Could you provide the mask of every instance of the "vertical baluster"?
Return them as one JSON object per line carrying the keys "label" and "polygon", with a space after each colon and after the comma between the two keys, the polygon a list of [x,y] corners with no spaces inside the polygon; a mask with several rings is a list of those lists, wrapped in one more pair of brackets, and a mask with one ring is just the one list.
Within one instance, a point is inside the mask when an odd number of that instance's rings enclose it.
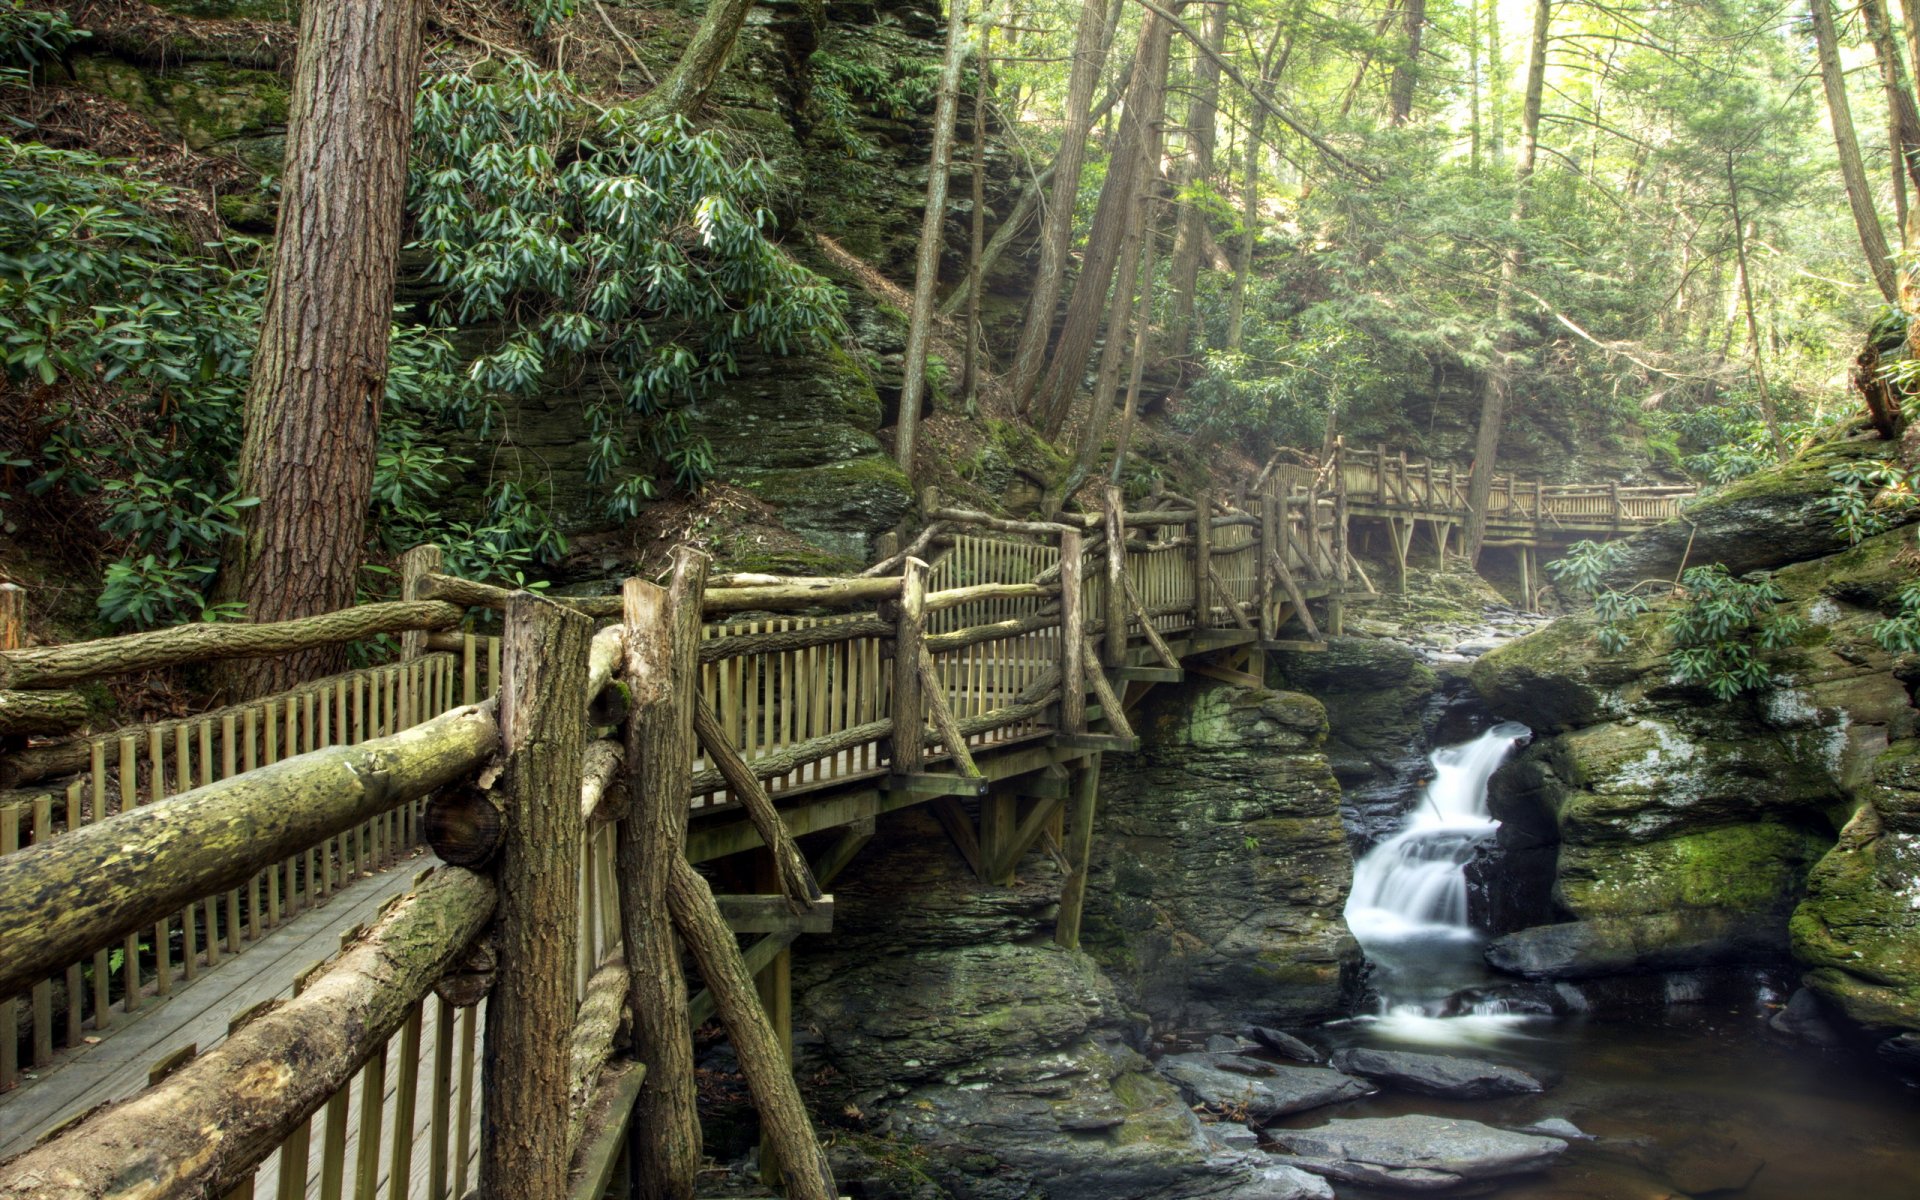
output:
{"label": "vertical baluster", "polygon": [[[18,1057],[18,999],[12,995],[0,995],[0,1090],[9,1090],[18,1085],[20,1072]],[[19,808],[11,806],[0,808],[0,858],[13,853],[20,848]]]}
{"label": "vertical baluster", "polygon": [[414,1117],[416,1108],[421,1054],[424,1001],[415,1001],[402,1031],[394,1102],[393,1139],[389,1154],[387,1200],[407,1200],[411,1173],[414,1141]]}

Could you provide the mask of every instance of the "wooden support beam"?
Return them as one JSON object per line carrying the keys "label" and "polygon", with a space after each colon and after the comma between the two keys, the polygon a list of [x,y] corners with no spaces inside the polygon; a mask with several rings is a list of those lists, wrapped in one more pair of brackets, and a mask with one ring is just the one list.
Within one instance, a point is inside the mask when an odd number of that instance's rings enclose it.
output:
{"label": "wooden support beam", "polygon": [[[424,589],[427,577],[440,573],[442,565],[442,551],[432,543],[411,547],[400,556],[401,599],[411,601],[430,599]],[[407,630],[400,635],[400,650],[403,661],[417,659],[426,652],[427,632],[420,630]]]}
{"label": "wooden support beam", "polygon": [[1194,625],[1197,630],[1209,628],[1213,622],[1212,568],[1211,564],[1212,538],[1212,522],[1204,517],[1210,510],[1210,496],[1202,491],[1197,498],[1199,512],[1203,515],[1193,523],[1192,582],[1194,601]]}
{"label": "wooden support beam", "polygon": [[1101,733],[1063,733],[1053,734],[1051,741],[1054,746],[1066,749],[1095,753],[1109,752],[1132,753],[1139,749],[1139,740],[1136,736]]}
{"label": "wooden support beam", "polygon": [[993,879],[1011,882],[1020,861],[1048,827],[1054,816],[1065,803],[1063,798],[1040,799],[1017,824],[1008,831],[997,857],[989,863],[989,874]]}
{"label": "wooden support beam", "polygon": [[1245,611],[1231,592],[1218,570],[1210,565],[1208,571],[1216,594],[1223,602],[1236,626],[1247,632],[1253,632],[1255,628]]}
{"label": "wooden support beam", "polygon": [[983,797],[980,802],[979,839],[986,881],[999,886],[1012,884],[1011,848],[1018,825],[1019,800],[1014,792],[1003,790]]}
{"label": "wooden support beam", "polygon": [[1265,687],[1264,680],[1252,674],[1222,666],[1201,662],[1190,663],[1190,670],[1199,675],[1222,682],[1244,687]]}
{"label": "wooden support beam", "polygon": [[835,878],[848,866],[859,851],[874,837],[877,830],[877,822],[872,816],[849,823],[835,842],[812,863],[813,876],[823,887],[830,886]]}
{"label": "wooden support beam", "polygon": [[1268,568],[1281,583],[1295,612],[1312,639],[1319,640],[1320,633],[1297,583],[1282,557],[1274,556],[1267,560]]}
{"label": "wooden support beam", "polygon": [[962,777],[969,780],[978,780],[984,778],[967,745],[965,738],[946,703],[944,689],[931,655],[922,647],[919,654],[920,677],[928,713],[936,733]]}
{"label": "wooden support beam", "polygon": [[635,1141],[636,1173],[646,1200],[691,1200],[702,1149],[697,1113],[687,993],[677,941],[665,916],[668,880],[675,863],[682,863],[694,733],[692,728],[706,557],[685,546],[675,547],[671,592],[639,578],[624,583],[627,660],[625,675],[633,699],[626,734],[626,760],[647,767],[630,772],[629,809],[619,828],[616,859],[623,944],[629,971],[629,1004],[634,1017],[635,1056],[649,1065],[633,1118],[648,1135]]}
{"label": "wooden support beam", "polygon": [[577,931],[576,883],[581,845],[578,781],[582,757],[591,620],[525,591],[506,602],[500,725],[505,763],[501,783],[506,823],[499,859],[498,972],[487,1004],[482,1086],[485,1105],[480,1154],[481,1200],[564,1200],[567,1190],[569,1110],[569,1043],[576,1008],[573,992]]}
{"label": "wooden support beam", "polygon": [[1139,665],[1130,665],[1115,668],[1111,673],[1114,678],[1130,682],[1163,683],[1181,683],[1185,676],[1184,668],[1178,667],[1158,667]]}
{"label": "wooden support beam", "polygon": [[[742,950],[741,959],[750,973],[756,974],[767,968],[801,936],[796,929],[761,936]],[[718,1010],[717,1002],[711,990],[702,988],[688,1000],[689,1032],[713,1020]]]}
{"label": "wooden support beam", "polygon": [[631,1114],[646,1076],[646,1067],[642,1063],[625,1062],[616,1064],[604,1071],[594,1090],[591,1106],[583,1115],[582,1137],[570,1163],[569,1176],[572,1182],[568,1200],[601,1200],[609,1194],[622,1153],[628,1144]]}
{"label": "wooden support beam", "polygon": [[696,738],[758,829],[773,857],[780,888],[789,899],[804,906],[820,899],[822,892],[766,790],[729,740],[707,698],[695,693],[693,722]]}
{"label": "wooden support beam", "polygon": [[880,782],[880,787],[886,791],[926,797],[951,797],[974,798],[987,795],[991,782],[979,775],[969,776],[922,772],[909,774],[895,772],[887,775]]}
{"label": "wooden support beam", "polygon": [[1125,592],[1126,536],[1123,509],[1123,493],[1117,485],[1109,484],[1104,487],[1105,514],[1106,584],[1104,599],[1104,615],[1105,627],[1104,660],[1107,666],[1116,667],[1125,663],[1128,641],[1126,596]]}
{"label": "wooden support beam", "polygon": [[[1257,552],[1257,564],[1263,564],[1282,554],[1281,535],[1287,519],[1284,505],[1276,496],[1262,495],[1260,501],[1262,515]],[[1278,590],[1277,582],[1270,573],[1255,566],[1260,584],[1257,588],[1259,611],[1259,629],[1264,640],[1277,636]]]}
{"label": "wooden support beam", "polygon": [[903,566],[894,645],[891,749],[889,757],[892,769],[896,774],[913,775],[921,772],[925,758],[921,735],[926,693],[922,678],[921,662],[925,629],[924,609],[927,563],[910,558]]}
{"label": "wooden support beam", "polygon": [[1049,765],[1041,770],[1019,778],[1012,783],[1019,795],[1034,799],[1066,799],[1068,795],[1068,773],[1064,767]]}
{"label": "wooden support beam", "polygon": [[1180,662],[1158,630],[1152,625],[1151,617],[1134,586],[1130,575],[1122,576],[1129,606],[1139,621],[1143,636],[1167,668],[1179,670]]}
{"label": "wooden support beam", "polygon": [[1055,933],[1055,943],[1070,949],[1078,947],[1091,854],[1099,780],[1100,758],[1096,755],[1085,763],[1072,768],[1072,794],[1068,854],[1070,866],[1062,891]]}
{"label": "wooden support beam", "polygon": [[808,907],[798,906],[782,894],[743,894],[716,894],[714,898],[727,925],[736,934],[760,934],[792,931],[798,933],[831,933],[833,919],[833,897],[824,893]]}
{"label": "wooden support beam", "polygon": [[1260,643],[1260,648],[1265,650],[1301,653],[1326,653],[1329,648],[1326,642],[1294,639],[1277,639]]}
{"label": "wooden support beam", "polygon": [[1124,736],[1132,737],[1133,729],[1124,714],[1124,706],[1106,677],[1093,650],[1092,640],[1087,638],[1087,652],[1083,659],[1083,669],[1087,686],[1094,694],[1101,706],[1103,715],[1111,732]]}
{"label": "wooden support beam", "polygon": [[1085,619],[1083,606],[1082,535],[1078,529],[1066,529],[1059,534],[1059,560],[1061,568],[1061,603],[1059,651],[1059,675],[1066,685],[1061,692],[1059,729],[1068,732],[1080,732],[1086,729],[1085,689],[1083,684],[1085,653]]}
{"label": "wooden support beam", "polygon": [[713,996],[761,1118],[763,1130],[777,1156],[786,1184],[786,1194],[793,1200],[835,1200],[837,1191],[827,1157],[817,1141],[779,1038],[760,1005],[752,971],[747,966],[714,901],[709,885],[682,856],[671,864],[667,895],[674,925],[690,949]]}
{"label": "wooden support beam", "polygon": [[976,876],[984,881],[988,878],[985,858],[972,819],[958,801],[950,797],[938,797],[931,804],[930,809]]}

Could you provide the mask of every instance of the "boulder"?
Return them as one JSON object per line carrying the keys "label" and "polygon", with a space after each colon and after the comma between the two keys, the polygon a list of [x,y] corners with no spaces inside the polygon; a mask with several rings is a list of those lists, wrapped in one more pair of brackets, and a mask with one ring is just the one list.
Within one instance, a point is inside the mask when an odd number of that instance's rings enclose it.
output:
{"label": "boulder", "polygon": [[1375,1090],[1369,1084],[1333,1069],[1278,1065],[1233,1054],[1197,1053],[1165,1056],[1156,1064],[1161,1073],[1181,1087],[1198,1102],[1227,1112],[1244,1112],[1248,1119],[1261,1123],[1284,1115],[1367,1096]]}
{"label": "boulder", "polygon": [[1312,1065],[1319,1065],[1326,1057],[1309,1044],[1286,1032],[1266,1026],[1255,1025],[1248,1028],[1247,1034],[1263,1048],[1281,1057]]}
{"label": "boulder", "polygon": [[1397,1090],[1454,1099],[1480,1099],[1542,1092],[1545,1088],[1539,1080],[1518,1069],[1486,1061],[1454,1056],[1350,1047],[1336,1052],[1331,1059],[1332,1068]]}
{"label": "boulder", "polygon": [[1796,1040],[1823,1047],[1832,1047],[1840,1044],[1841,1038],[1822,1010],[1818,996],[1805,987],[1796,990],[1782,1009],[1769,1018],[1769,1027],[1778,1033]]}
{"label": "boulder", "polygon": [[1545,1170],[1568,1146],[1560,1139],[1506,1131],[1474,1121],[1419,1115],[1386,1118],[1337,1119],[1314,1129],[1277,1131],[1274,1138],[1289,1153],[1280,1161],[1336,1180],[1400,1190],[1440,1190],[1475,1181]]}
{"label": "boulder", "polygon": [[1807,898],[1794,914],[1790,925],[1795,956],[1810,968],[1802,981],[1856,1023],[1890,1032],[1920,1030],[1920,833],[1888,830],[1877,808],[1868,803],[1844,826],[1838,843],[1814,868],[1808,882]]}
{"label": "boulder", "polygon": [[1361,956],[1341,914],[1353,874],[1336,786],[1322,748],[1327,719],[1319,703],[1304,695],[1206,681],[1154,689],[1137,712],[1138,754],[1108,754],[1103,762],[1098,825],[1081,942],[1120,985],[1131,1007],[1146,1012],[1162,1027],[1219,1028],[1249,1023],[1304,1023],[1344,1016],[1357,989]]}

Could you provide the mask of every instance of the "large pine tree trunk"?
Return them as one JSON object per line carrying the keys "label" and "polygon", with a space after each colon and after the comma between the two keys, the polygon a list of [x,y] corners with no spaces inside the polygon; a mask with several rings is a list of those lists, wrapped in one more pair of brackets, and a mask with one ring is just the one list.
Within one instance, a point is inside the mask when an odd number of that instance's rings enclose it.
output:
{"label": "large pine tree trunk", "polygon": [[954,126],[958,102],[959,79],[965,55],[965,0],[951,0],[944,64],[939,78],[927,191],[920,234],[915,281],[903,371],[903,382],[895,439],[895,459],[911,480],[919,416],[925,393],[925,369],[937,295]]}
{"label": "large pine tree trunk", "polygon": [[[383,394],[411,126],[422,53],[423,0],[312,0],[302,6],[278,232],[259,342],[249,385],[237,484],[261,503],[247,512],[224,566],[218,594],[245,602],[250,621],[284,620],[350,606],[361,564]],[[233,664],[223,673],[226,690],[237,695],[260,695],[345,666],[345,647],[331,647]]]}
{"label": "large pine tree trunk", "polygon": [[1856,229],[1874,281],[1889,304],[1897,302],[1897,287],[1889,249],[1873,201],[1855,133],[1837,41],[1830,0],[1808,0],[1818,60],[1843,181]]}
{"label": "large pine tree trunk", "polygon": [[1073,214],[1088,142],[1094,93],[1105,57],[1107,12],[1122,0],[1083,0],[1077,23],[1060,151],[1053,164],[1053,179],[1040,245],[1035,285],[1011,370],[1011,388],[1017,406],[1025,409],[1040,378],[1053,325],[1054,311],[1063,288],[1065,267],[1071,246]]}
{"label": "large pine tree trunk", "polygon": [[1469,486],[1469,513],[1464,546],[1469,565],[1476,565],[1485,535],[1488,505],[1511,383],[1509,358],[1514,348],[1510,326],[1513,319],[1513,299],[1524,265],[1525,254],[1520,232],[1528,214],[1531,180],[1535,170],[1544,85],[1545,62],[1552,16],[1552,0],[1535,0],[1533,29],[1523,96],[1522,131],[1511,212],[1514,239],[1504,250],[1496,307],[1497,340],[1493,361],[1483,379],[1482,403]]}
{"label": "large pine tree trunk", "polygon": [[725,67],[753,0],[716,0],[707,7],[700,25],[670,74],[642,102],[642,111],[651,117],[691,116],[700,108]]}
{"label": "large pine tree trunk", "polygon": [[[1220,71],[1216,60],[1201,52],[1194,63],[1191,96],[1186,119],[1186,155],[1177,174],[1177,221],[1169,267],[1168,294],[1171,306],[1163,351],[1169,357],[1184,358],[1192,349],[1196,289],[1206,233],[1206,209],[1192,192],[1212,182]],[[1219,53],[1226,31],[1226,4],[1218,2],[1207,5],[1202,32],[1207,46]]]}
{"label": "large pine tree trunk", "polygon": [[[1888,16],[1885,0],[1864,0],[1862,10],[1880,69],[1889,112],[1889,131],[1896,182],[1911,182],[1916,200],[1920,200],[1920,114],[1906,64]],[[1903,227],[1907,214],[1901,212]]]}

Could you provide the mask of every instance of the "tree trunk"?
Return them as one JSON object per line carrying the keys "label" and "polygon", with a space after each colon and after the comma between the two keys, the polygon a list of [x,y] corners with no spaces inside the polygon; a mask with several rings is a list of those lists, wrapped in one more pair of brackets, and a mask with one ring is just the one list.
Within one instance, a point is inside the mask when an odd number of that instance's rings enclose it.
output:
{"label": "tree trunk", "polygon": [[1818,59],[1843,182],[1855,225],[1873,279],[1888,303],[1897,303],[1897,286],[1889,248],[1876,212],[1855,133],[1829,0],[1808,0]]}
{"label": "tree trunk", "polygon": [[1464,547],[1469,566],[1476,565],[1485,534],[1489,501],[1511,381],[1509,357],[1513,352],[1513,299],[1524,265],[1525,251],[1521,231],[1528,215],[1531,181],[1536,165],[1546,57],[1552,14],[1552,0],[1535,0],[1533,29],[1523,98],[1522,133],[1511,211],[1514,240],[1504,250],[1496,308],[1497,339],[1493,361],[1485,376],[1468,500],[1469,510]]}
{"label": "tree trunk", "polygon": [[1153,288],[1153,248],[1155,237],[1151,207],[1153,202],[1150,196],[1142,201],[1147,210],[1142,217],[1139,315],[1136,326],[1128,384],[1119,428],[1115,437],[1115,447],[1109,478],[1116,485],[1120,482],[1137,417],[1143,370],[1149,346]]}
{"label": "tree trunk", "polygon": [[1503,165],[1505,157],[1504,128],[1507,80],[1498,10],[1498,0],[1486,0],[1487,56],[1489,88],[1488,129],[1489,154],[1492,165],[1497,168]]}
{"label": "tree trunk", "polygon": [[641,111],[650,117],[693,116],[699,109],[724,70],[753,0],[717,0],[708,6],[698,28],[669,75],[641,103]]}
{"label": "tree trunk", "polygon": [[1469,65],[1468,74],[1469,94],[1470,168],[1475,175],[1480,172],[1482,155],[1480,11],[1480,0],[1468,0],[1468,49]]}
{"label": "tree trunk", "polygon": [[1258,240],[1260,216],[1259,195],[1260,168],[1267,114],[1263,107],[1256,106],[1249,128],[1242,180],[1242,227],[1236,249],[1234,275],[1230,291],[1226,348],[1231,352],[1239,353],[1244,343],[1246,296]]}
{"label": "tree trunk", "polygon": [[1426,18],[1426,0],[1399,0],[1401,20],[1405,36],[1405,56],[1394,63],[1389,84],[1389,112],[1391,125],[1404,125],[1411,116],[1418,78],[1419,61]]}
{"label": "tree trunk", "polygon": [[[1136,380],[1150,339],[1152,283],[1152,249],[1147,243],[1148,211],[1153,201],[1151,182],[1139,195],[1125,231],[1116,273],[1113,298],[1097,379],[1074,458],[1056,496],[1049,496],[1044,511],[1057,511],[1093,472],[1111,417],[1126,345],[1130,339],[1136,349],[1132,375]],[[1145,173],[1158,159],[1158,139],[1149,139],[1141,169]],[[1123,428],[1130,437],[1133,392],[1129,393],[1129,411],[1123,421]]]}
{"label": "tree trunk", "polygon": [[628,966],[635,1055],[649,1069],[632,1119],[647,1135],[636,1140],[641,1200],[691,1200],[701,1155],[686,988],[677,942],[666,916],[666,892],[673,865],[682,860],[694,743],[692,699],[706,558],[684,547],[677,547],[670,593],[638,578],[626,581],[627,679],[633,706],[625,735],[631,805],[618,833],[617,861],[623,944]]}
{"label": "tree trunk", "polygon": [[1016,407],[1024,410],[1031,402],[1043,368],[1072,241],[1073,217],[1090,132],[1093,97],[1106,54],[1108,9],[1117,10],[1121,0],[1082,0],[1077,22],[1060,149],[1053,166],[1053,181],[1040,243],[1034,290],[1016,351],[1011,374],[1011,388]]}
{"label": "tree trunk", "polygon": [[[1165,356],[1184,360],[1192,350],[1196,287],[1206,232],[1206,207],[1195,193],[1209,187],[1212,181],[1220,71],[1217,61],[1201,52],[1194,64],[1191,97],[1186,116],[1186,152],[1176,176],[1177,218],[1169,267],[1168,293],[1171,306],[1163,350]],[[1222,49],[1226,28],[1226,4],[1220,0],[1207,5],[1201,32],[1206,45],[1217,53]]]}
{"label": "tree trunk", "polygon": [[575,1009],[574,984],[582,823],[578,811],[592,619],[523,591],[510,600],[505,619],[500,725],[505,762],[501,785],[507,824],[497,872],[499,970],[487,1006],[482,1082],[483,1118],[479,1175],[481,1200],[563,1200],[567,1195],[571,1038]]}
{"label": "tree trunk", "polygon": [[973,110],[971,192],[971,223],[966,287],[967,295],[966,336],[961,391],[970,413],[977,402],[983,334],[980,325],[980,314],[985,244],[985,205],[987,72],[986,67],[991,51],[992,25],[988,24],[982,28]]}
{"label": "tree trunk", "polygon": [[[281,620],[344,608],[352,604],[362,559],[388,348],[413,108],[420,74],[424,4],[419,0],[315,0],[302,6],[277,236],[258,346],[250,376],[237,481],[240,491],[261,501],[243,514],[240,536],[230,542],[216,594],[245,603],[250,621]],[[228,666],[221,674],[223,689],[238,697],[265,694],[344,666],[345,649],[329,647]]]}
{"label": "tree trunk", "polygon": [[1787,460],[1787,449],[1776,408],[1773,402],[1764,368],[1763,350],[1754,302],[1746,235],[1733,154],[1729,152],[1726,158],[1726,175],[1735,239],[1737,266],[1758,394],[1758,399],[1776,459],[1782,462]]}
{"label": "tree trunk", "polygon": [[[1905,182],[1913,185],[1915,198],[1920,200],[1920,113],[1906,63],[1888,17],[1885,0],[1865,0],[1862,9],[1880,68],[1889,111],[1889,131],[1897,198],[1906,196]],[[1898,222],[1904,235],[1907,222],[1907,206],[1903,199],[1899,206]]]}
{"label": "tree trunk", "polygon": [[1135,200],[1143,183],[1141,144],[1155,136],[1163,108],[1172,26],[1151,10],[1142,25],[1131,84],[1124,102],[1119,136],[1089,234],[1086,253],[1044,383],[1038,394],[1043,431],[1051,440],[1064,428],[1102,322],[1127,225],[1133,218]]}
{"label": "tree trunk", "polygon": [[910,480],[914,475],[914,455],[920,411],[925,393],[925,368],[937,293],[951,161],[951,148],[958,101],[959,78],[966,48],[965,27],[966,0],[951,0],[944,63],[939,78],[927,190],[921,225],[915,281],[903,369],[903,380],[895,439],[895,458]]}

